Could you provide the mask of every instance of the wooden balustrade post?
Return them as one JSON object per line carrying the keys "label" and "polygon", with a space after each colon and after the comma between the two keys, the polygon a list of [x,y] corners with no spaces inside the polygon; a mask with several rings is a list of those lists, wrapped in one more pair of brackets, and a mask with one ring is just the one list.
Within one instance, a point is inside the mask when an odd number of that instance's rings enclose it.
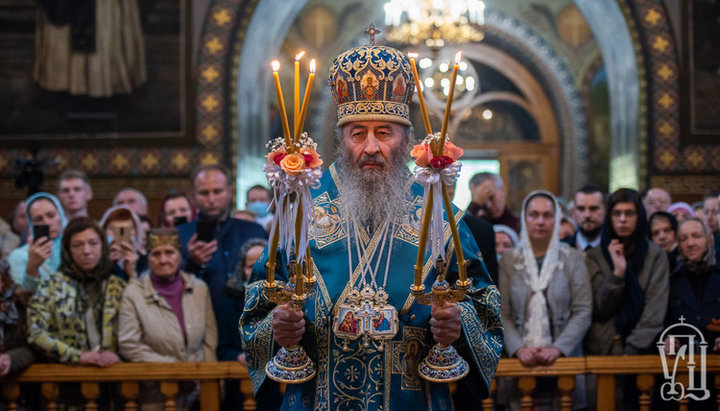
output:
{"label": "wooden balustrade post", "polygon": [[[680,383],[684,387],[688,387],[689,381],[689,375],[686,373],[676,374],[676,381]],[[687,411],[690,399],[686,397],[679,400],[678,403],[678,411]]]}
{"label": "wooden balustrade post", "polygon": [[178,382],[174,381],[161,381],[160,384],[160,391],[165,398],[164,409],[166,411],[176,411],[177,407],[177,396],[179,391]]}
{"label": "wooden balustrade post", "polygon": [[81,392],[86,402],[85,411],[98,411],[98,406],[97,401],[100,396],[100,390],[99,383],[95,382],[83,382],[81,385]]}
{"label": "wooden balustrade post", "polygon": [[220,407],[220,403],[219,380],[206,380],[201,382],[200,390],[201,410],[204,411],[218,411]]}
{"label": "wooden balustrade post", "polygon": [[125,399],[124,411],[138,411],[139,407],[137,402],[139,395],[139,384],[136,382],[122,382],[120,389],[122,397]]}
{"label": "wooden balustrade post", "polygon": [[243,410],[249,410],[253,411],[257,409],[256,403],[254,397],[254,392],[252,384],[250,378],[244,378],[240,380],[240,390],[243,395]]}
{"label": "wooden balustrade post", "polygon": [[482,405],[483,411],[492,411],[494,404],[493,397],[495,392],[497,388],[497,382],[496,384],[497,379],[495,378],[492,382],[490,389],[489,397],[483,400],[482,401]]}
{"label": "wooden balustrade post", "polygon": [[19,410],[18,401],[21,395],[20,384],[16,382],[10,381],[3,381],[2,386],[2,394],[5,399],[7,403],[7,411],[15,411]]}
{"label": "wooden balustrade post", "polygon": [[719,409],[720,411],[720,373],[716,373],[714,379],[714,385],[717,393],[716,396],[716,401],[717,409]]}
{"label": "wooden balustrade post", "polygon": [[615,399],[616,381],[614,375],[599,375],[597,379],[597,410],[615,410]]}
{"label": "wooden balustrade post", "polygon": [[651,390],[654,384],[654,375],[650,374],[641,374],[637,376],[636,383],[637,388],[640,392],[639,400],[640,410],[643,411],[650,411],[651,399]]}
{"label": "wooden balustrade post", "polygon": [[560,402],[562,411],[572,411],[572,392],[575,388],[576,378],[573,376],[562,376],[558,377],[557,386],[561,393],[561,398]]}
{"label": "wooden balustrade post", "polygon": [[56,383],[47,382],[49,383],[42,383],[41,388],[42,395],[46,402],[45,406],[44,408],[49,411],[57,411],[59,408],[57,401],[59,397],[59,385]]}
{"label": "wooden balustrade post", "polygon": [[527,411],[532,410],[533,403],[533,399],[532,395],[534,390],[536,386],[536,381],[535,377],[519,377],[518,380],[518,387],[522,393],[521,402],[521,406],[522,410]]}

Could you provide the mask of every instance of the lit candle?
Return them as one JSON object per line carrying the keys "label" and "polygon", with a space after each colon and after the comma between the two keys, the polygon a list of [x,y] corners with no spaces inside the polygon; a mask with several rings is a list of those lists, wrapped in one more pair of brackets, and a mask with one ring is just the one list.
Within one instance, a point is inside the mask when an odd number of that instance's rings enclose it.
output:
{"label": "lit candle", "polygon": [[315,59],[311,59],[309,70],[309,75],[307,83],[303,100],[302,109],[299,117],[299,121],[297,125],[296,125],[294,141],[296,142],[299,140],[306,117],[308,104],[316,68],[316,63]]}
{"label": "lit candle", "polygon": [[414,285],[417,290],[421,285],[421,279],[423,263],[429,228],[433,206],[433,188],[431,185],[426,203],[427,205],[423,211],[423,219],[418,246],[418,252],[415,267]]}
{"label": "lit candle", "polygon": [[295,56],[294,67],[294,104],[293,106],[294,110],[293,117],[294,121],[293,128],[297,128],[298,122],[298,118],[300,109],[299,102],[299,95],[300,83],[299,79],[300,75],[299,70],[299,62],[305,53],[306,52],[302,51]]}
{"label": "lit candle", "polygon": [[426,132],[426,136],[432,134],[431,124],[430,123],[428,114],[423,95],[421,81],[417,69],[415,59],[419,55],[416,53],[407,53],[410,58],[412,70],[416,85],[419,103]]}
{"label": "lit candle", "polygon": [[437,155],[444,155],[444,145],[448,126],[455,86],[459,65],[459,63],[462,57],[462,51],[459,51],[455,57],[455,62],[451,79],[450,84],[449,92],[446,105],[441,131],[440,137],[440,141],[438,147]]}
{"label": "lit candle", "polygon": [[276,256],[279,240],[279,221],[277,217],[274,222],[273,234],[269,248],[268,259],[266,263],[266,272],[267,282],[270,286],[274,286],[274,279],[276,260]]}
{"label": "lit candle", "polygon": [[455,250],[457,258],[459,277],[459,281],[462,283],[466,283],[467,277],[463,252],[458,230],[452,208],[451,200],[446,185],[442,184],[442,194],[445,210],[448,218],[448,222],[450,226]]}
{"label": "lit candle", "polygon": [[303,208],[298,196],[296,199],[295,207],[297,207],[297,212],[295,224],[295,244],[294,246],[296,259],[295,272],[296,295],[301,297],[304,293],[303,291],[304,285],[304,274],[302,268],[302,261],[297,257],[299,254],[299,242],[301,234],[302,221],[305,217],[303,213]]}
{"label": "lit candle", "polygon": [[272,63],[273,75],[275,82],[279,107],[282,123],[287,152],[292,154],[294,151],[294,147],[292,143],[292,139],[291,135],[284,101],[278,72],[280,67],[279,61],[275,60]]}

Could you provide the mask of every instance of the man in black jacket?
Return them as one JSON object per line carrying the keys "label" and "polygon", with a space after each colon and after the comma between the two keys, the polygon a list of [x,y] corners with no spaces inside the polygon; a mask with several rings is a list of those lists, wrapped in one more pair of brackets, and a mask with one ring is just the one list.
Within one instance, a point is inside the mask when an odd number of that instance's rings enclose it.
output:
{"label": "man in black jacket", "polygon": [[[492,224],[491,224],[484,219],[476,216],[467,211],[464,214],[463,220],[467,225],[474,237],[482,256],[478,256],[484,263],[489,274],[494,283],[497,284],[498,274],[498,264],[495,249],[495,236]],[[455,185],[449,188],[448,194],[452,200],[455,192]]]}

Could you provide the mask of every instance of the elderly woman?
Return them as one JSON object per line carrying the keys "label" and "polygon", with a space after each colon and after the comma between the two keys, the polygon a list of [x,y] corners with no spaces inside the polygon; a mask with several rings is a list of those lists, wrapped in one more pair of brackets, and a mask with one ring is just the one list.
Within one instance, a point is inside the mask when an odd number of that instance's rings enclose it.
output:
{"label": "elderly woman", "polygon": [[11,373],[17,373],[28,367],[34,361],[34,355],[27,345],[27,330],[26,309],[31,294],[13,282],[9,272],[9,266],[5,258],[0,258],[0,379]]}
{"label": "elderly woman", "polygon": [[517,234],[513,229],[505,225],[499,224],[492,226],[495,234],[495,246],[497,261],[499,262],[503,254],[507,251],[514,249],[517,245],[519,241]]}
{"label": "elderly woman", "polygon": [[663,211],[659,211],[652,214],[648,222],[649,228],[649,237],[651,241],[661,247],[666,253],[668,259],[669,271],[671,274],[676,269],[678,257],[678,245],[677,241],[678,221],[673,214]]}
{"label": "elderly woman", "polygon": [[[592,303],[590,281],[581,252],[560,241],[559,237],[561,217],[561,210],[554,196],[546,191],[539,190],[530,193],[523,202],[521,240],[517,247],[505,253],[500,263],[499,289],[502,296],[502,317],[505,328],[505,350],[509,356],[518,358],[524,366],[551,365],[559,356],[582,356],[582,339],[591,322],[591,307]],[[584,389],[584,378],[579,375],[574,395],[574,406],[581,408],[585,406]],[[543,391],[552,395],[554,384],[543,382],[538,386],[548,388],[540,390],[539,396],[549,402],[553,396],[543,395]]]}
{"label": "elderly woman", "polygon": [[62,260],[59,271],[41,283],[31,301],[28,309],[29,343],[48,360],[64,363],[90,365],[105,367],[118,362],[117,349],[117,329],[120,300],[126,284],[124,280],[110,274],[109,248],[103,232],[91,218],[80,217],[71,221],[64,230],[62,242]]}
{"label": "elderly woman", "polygon": [[665,321],[666,326],[677,323],[682,315],[686,322],[695,326],[700,329],[713,351],[720,351],[720,324],[716,324],[720,316],[720,271],[715,264],[714,239],[711,231],[700,218],[690,217],[681,223],[678,229],[678,238],[679,258],[682,262],[678,270],[670,276],[670,295],[668,309]]}
{"label": "elderly woman", "polygon": [[[151,229],[147,242],[149,270],[136,281],[132,281],[123,294],[119,328],[119,342],[121,355],[131,362],[183,362],[216,361],[217,329],[207,285],[201,280],[180,270],[181,259],[179,238],[176,230],[171,228]],[[142,410],[162,409],[163,400],[155,383],[145,383],[141,394]],[[189,396],[185,395],[180,400],[180,407],[184,409],[190,405]]]}
{"label": "elderly woman", "polygon": [[[13,282],[34,293],[41,281],[49,278],[51,274],[55,273],[60,265],[61,259],[61,252],[62,232],[66,224],[66,219],[61,204],[56,197],[48,193],[40,192],[29,197],[25,203],[25,209],[29,235],[27,244],[14,250],[9,256],[9,260]],[[48,229],[48,237],[34,238],[34,226],[46,225]]]}

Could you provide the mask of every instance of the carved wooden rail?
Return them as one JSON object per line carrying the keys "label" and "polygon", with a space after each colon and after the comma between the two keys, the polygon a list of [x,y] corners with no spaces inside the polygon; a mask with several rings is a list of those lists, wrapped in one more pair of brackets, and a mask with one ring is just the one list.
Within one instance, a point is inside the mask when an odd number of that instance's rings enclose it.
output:
{"label": "carved wooden rail", "polygon": [[[536,377],[557,377],[558,390],[561,394],[561,409],[570,411],[572,407],[571,395],[575,385],[575,376],[579,374],[593,374],[598,377],[596,410],[615,410],[615,389],[616,375],[635,375],[637,388],[640,394],[639,403],[640,411],[649,411],[655,382],[655,376],[664,374],[660,355],[645,355],[643,356],[594,356],[567,358],[559,358],[552,366],[523,367],[517,359],[501,359],[495,376],[518,377],[518,387],[522,395],[521,406],[523,410],[531,410],[533,403],[532,394],[536,384]],[[715,387],[720,393],[720,355],[707,355],[706,360],[706,370],[708,375],[707,388]],[[687,361],[678,360],[676,381],[688,387]],[[485,410],[492,410],[493,401],[489,398],[482,403]],[[679,402],[680,411],[687,410],[688,399]],[[667,357],[668,365],[671,374],[674,363],[674,358]],[[700,356],[696,354],[695,359],[697,373],[700,369]],[[720,410],[720,396],[715,400]],[[493,383],[492,392],[496,389],[497,384]]]}
{"label": "carved wooden rail", "polygon": [[[67,366],[55,364],[35,364],[20,375],[1,380],[2,394],[10,410],[17,410],[22,383],[40,383],[45,409],[57,410],[60,397],[59,382],[78,382],[88,410],[97,410],[100,396],[100,382],[117,382],[127,410],[139,410],[139,381],[160,381],[160,392],[165,396],[165,410],[175,410],[180,381],[200,380],[201,409],[205,411],[219,410],[220,400],[220,381],[229,378],[240,380],[240,388],[245,398],[241,408],[254,411],[256,405],[252,395],[252,388],[246,368],[234,362],[218,362],[214,363],[121,363],[106,369],[80,366]],[[561,397],[562,410],[570,410],[572,405],[571,395],[575,385],[575,376],[579,374],[597,374],[597,410],[613,410],[615,406],[615,378],[620,375],[636,375],[636,387],[640,393],[639,404],[642,411],[650,409],[655,376],[663,374],[661,359],[656,354],[647,356],[589,357],[560,358],[551,366],[523,367],[517,359],[501,359],[496,376],[518,377],[518,387],[522,394],[521,405],[524,410],[532,409],[533,401],[532,394],[536,384],[536,377],[557,377],[557,384]],[[712,384],[720,393],[720,355],[708,355],[706,359],[706,369],[709,376],[714,375],[713,379],[708,381],[708,389]],[[679,360],[676,380],[687,386],[688,380],[686,362]],[[490,411],[493,406],[493,399],[483,401],[483,409]],[[679,410],[687,410],[688,400],[682,400],[679,405]],[[668,365],[672,371],[673,358],[668,358]],[[699,356],[695,356],[697,364],[699,370]],[[715,400],[720,408],[720,396]],[[497,389],[494,382],[491,391]]]}
{"label": "carved wooden rail", "polygon": [[104,369],[95,367],[73,366],[54,364],[34,364],[22,374],[1,381],[2,394],[8,405],[8,410],[18,410],[18,401],[21,395],[21,383],[41,383],[41,390],[44,401],[44,408],[48,410],[57,410],[60,393],[59,383],[68,382],[80,382],[80,390],[86,402],[86,410],[97,410],[101,382],[120,382],[120,392],[125,402],[125,410],[138,410],[139,381],[160,381],[160,391],[165,399],[164,410],[175,410],[180,381],[199,380],[201,408],[204,411],[218,410],[220,402],[220,381],[227,378],[240,379],[240,389],[244,396],[243,410],[255,410],[255,402],[252,395],[252,388],[246,367],[234,362],[203,362],[199,363],[120,363]]}

